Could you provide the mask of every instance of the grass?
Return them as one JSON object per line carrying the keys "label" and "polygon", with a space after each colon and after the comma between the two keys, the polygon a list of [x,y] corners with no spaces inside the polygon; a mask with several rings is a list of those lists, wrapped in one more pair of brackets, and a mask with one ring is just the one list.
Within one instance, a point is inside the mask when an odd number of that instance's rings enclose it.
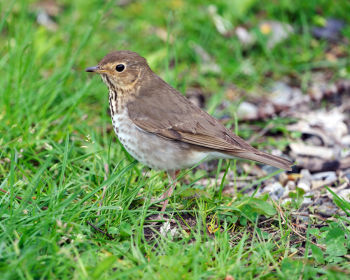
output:
{"label": "grass", "polygon": [[[160,195],[168,184],[165,173],[150,170],[133,161],[117,141],[111,128],[106,88],[96,76],[92,78],[84,72],[85,67],[95,65],[108,51],[116,49],[131,49],[147,57],[153,69],[168,82],[183,92],[191,86],[197,86],[205,90],[208,111],[218,117],[228,115],[234,119],[232,107],[220,111],[216,109],[226,98],[226,90],[232,84],[251,92],[287,75],[295,77],[302,85],[309,83],[310,73],[316,68],[332,71],[335,77],[349,77],[348,50],[341,44],[346,56],[334,62],[328,61],[325,55],[329,47],[328,43],[313,39],[310,33],[311,26],[328,16],[337,17],[349,22],[348,1],[338,1],[336,6],[329,1],[268,1],[264,4],[250,1],[214,1],[219,13],[234,25],[245,24],[254,27],[262,19],[274,19],[292,24],[298,32],[272,50],[267,49],[265,39],[261,36],[255,48],[243,49],[235,37],[226,38],[218,33],[208,13],[208,5],[200,1],[159,1],[156,6],[147,1],[136,1],[124,7],[116,5],[114,0],[103,4],[99,1],[59,1],[60,12],[54,17],[58,27],[52,31],[36,23],[37,1],[23,1],[1,2],[0,41],[2,46],[0,60],[1,85],[0,96],[0,187],[7,192],[0,195],[0,279],[225,279],[254,279],[288,279],[311,278],[338,279],[349,275],[350,268],[346,257],[350,250],[348,220],[341,219],[318,228],[310,226],[302,240],[296,235],[289,209],[281,209],[266,197],[254,198],[237,192],[234,198],[220,194],[223,185],[203,184],[198,179],[209,176],[204,170],[184,171],[182,181],[170,203],[169,215],[184,228],[173,236],[168,233],[161,236],[159,226],[151,228],[149,220],[159,213],[151,199]],[[205,49],[221,69],[221,73],[215,73],[194,49],[195,44]],[[239,134],[248,139],[253,132],[241,123]],[[349,204],[338,197],[334,198],[338,206],[350,211]],[[252,68],[251,74],[243,74],[242,64]],[[283,127],[284,121],[275,120],[275,128]],[[343,33],[349,39],[350,30],[348,25]],[[218,174],[226,169],[223,161]],[[285,139],[290,139],[291,135],[285,131]],[[158,35],[167,30],[167,36]],[[107,192],[102,200],[104,187]],[[95,230],[90,223],[102,231]],[[240,101],[234,100],[233,107]]]}

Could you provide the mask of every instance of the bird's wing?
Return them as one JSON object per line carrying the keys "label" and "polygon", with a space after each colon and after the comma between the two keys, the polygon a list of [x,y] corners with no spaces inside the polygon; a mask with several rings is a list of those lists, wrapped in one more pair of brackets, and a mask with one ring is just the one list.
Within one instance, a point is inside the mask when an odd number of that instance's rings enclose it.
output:
{"label": "bird's wing", "polygon": [[158,77],[150,84],[154,86],[145,86],[141,87],[136,100],[132,101],[127,104],[128,113],[132,121],[140,128],[145,131],[173,140],[181,141],[206,148],[226,152],[258,151],[227,129],[217,120],[193,104],[186,98]]}
{"label": "bird's wing", "polygon": [[157,76],[153,76],[154,79],[140,87],[136,99],[127,103],[128,114],[132,121],[141,129],[149,133],[152,133],[170,140],[175,140],[184,142],[204,148],[222,152],[235,157],[252,160],[287,170],[291,170],[292,162],[286,159],[259,151],[251,146],[242,139],[227,129],[217,120],[196,106],[174,89],[167,84]]}

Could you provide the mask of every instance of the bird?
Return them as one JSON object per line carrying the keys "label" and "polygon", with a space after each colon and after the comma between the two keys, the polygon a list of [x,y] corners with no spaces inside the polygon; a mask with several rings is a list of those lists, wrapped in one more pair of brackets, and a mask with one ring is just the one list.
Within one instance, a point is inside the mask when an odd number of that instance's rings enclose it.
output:
{"label": "bird", "polygon": [[145,58],[134,52],[126,50],[109,52],[96,66],[86,68],[85,72],[92,72],[100,75],[103,81],[107,85],[109,93],[109,106],[113,128],[119,140],[129,154],[143,164],[153,169],[166,171],[169,177],[170,187],[164,193],[162,197],[163,202],[161,212],[165,211],[170,197],[175,187],[176,174],[180,170],[194,166],[200,162],[215,159],[246,159],[269,165],[281,169],[290,170],[293,163],[289,160],[257,150],[227,128],[219,121],[197,106],[178,91],[172,87],[152,71]]}

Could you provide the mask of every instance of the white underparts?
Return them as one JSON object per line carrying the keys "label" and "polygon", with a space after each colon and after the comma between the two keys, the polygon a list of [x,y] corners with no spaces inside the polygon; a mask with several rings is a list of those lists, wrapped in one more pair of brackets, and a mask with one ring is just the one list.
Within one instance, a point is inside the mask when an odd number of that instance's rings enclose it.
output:
{"label": "white underparts", "polygon": [[171,140],[168,140],[151,133],[146,132],[135,125],[129,117],[126,109],[119,114],[115,114],[112,118],[112,123],[115,131],[120,141],[129,153],[129,154],[142,163],[152,168],[164,170],[177,170],[193,166],[204,159],[208,159],[228,157],[228,156],[218,152],[208,152],[194,151],[191,149],[189,144]]}

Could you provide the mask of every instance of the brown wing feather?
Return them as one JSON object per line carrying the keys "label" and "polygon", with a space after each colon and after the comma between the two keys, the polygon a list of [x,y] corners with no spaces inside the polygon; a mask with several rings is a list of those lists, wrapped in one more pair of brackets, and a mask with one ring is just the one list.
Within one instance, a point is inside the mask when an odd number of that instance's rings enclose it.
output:
{"label": "brown wing feather", "polygon": [[[274,158],[281,159],[276,157],[260,152],[227,129],[219,122],[214,118],[193,104],[186,98],[154,74],[151,78],[144,81],[135,100],[127,103],[128,112],[131,119],[137,126],[146,131],[173,140],[177,140],[189,143],[195,145],[229,154],[235,157],[250,159],[276,166],[280,168],[288,169],[291,164],[288,160],[279,160],[274,164]],[[267,159],[263,160],[265,155],[267,155]]]}

